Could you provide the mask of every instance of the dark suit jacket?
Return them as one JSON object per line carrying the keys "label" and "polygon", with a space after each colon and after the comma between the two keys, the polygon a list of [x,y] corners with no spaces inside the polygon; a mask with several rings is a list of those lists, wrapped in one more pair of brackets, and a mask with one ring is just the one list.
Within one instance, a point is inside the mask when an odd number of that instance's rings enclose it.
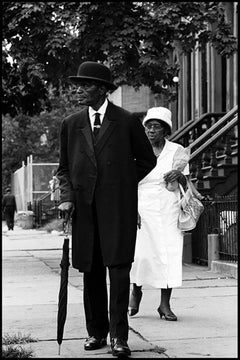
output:
{"label": "dark suit jacket", "polygon": [[2,210],[5,211],[8,209],[10,209],[12,211],[17,211],[16,202],[15,196],[11,194],[7,194],[3,196],[2,205]]}
{"label": "dark suit jacket", "polygon": [[156,158],[140,120],[127,111],[109,102],[106,111],[97,141],[94,147],[87,108],[64,119],[61,125],[60,136],[60,161],[57,175],[60,181],[61,201],[73,201],[75,205],[75,211],[73,215],[72,232],[72,266],[82,271],[90,271],[91,265],[94,236],[92,206],[93,198],[96,204],[100,241],[104,264],[108,266],[128,263],[133,261],[134,256],[137,222],[137,190],[138,182],[150,172],[156,166]]}

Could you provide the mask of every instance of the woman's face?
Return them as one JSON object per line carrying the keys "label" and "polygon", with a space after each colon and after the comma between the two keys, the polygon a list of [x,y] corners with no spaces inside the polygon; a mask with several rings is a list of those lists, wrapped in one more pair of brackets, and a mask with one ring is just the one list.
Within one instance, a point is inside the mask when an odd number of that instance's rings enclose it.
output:
{"label": "woman's face", "polygon": [[153,119],[146,122],[145,127],[145,131],[147,136],[151,143],[155,143],[163,141],[166,135],[166,129],[164,124],[163,123]]}

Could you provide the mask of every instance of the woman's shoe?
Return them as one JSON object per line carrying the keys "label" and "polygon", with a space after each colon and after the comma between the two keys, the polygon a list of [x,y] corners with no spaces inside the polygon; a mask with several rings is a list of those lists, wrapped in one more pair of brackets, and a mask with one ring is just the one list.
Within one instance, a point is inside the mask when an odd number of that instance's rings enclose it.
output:
{"label": "woman's shoe", "polygon": [[142,291],[140,290],[136,291],[132,291],[130,298],[129,304],[129,308],[128,310],[129,316],[133,316],[137,314],[139,310],[139,307],[142,296]]}
{"label": "woman's shoe", "polygon": [[159,308],[157,310],[160,316],[160,318],[164,317],[166,319],[164,320],[173,321],[177,321],[177,317],[171,310],[171,309],[168,311],[164,312],[160,307],[159,305]]}

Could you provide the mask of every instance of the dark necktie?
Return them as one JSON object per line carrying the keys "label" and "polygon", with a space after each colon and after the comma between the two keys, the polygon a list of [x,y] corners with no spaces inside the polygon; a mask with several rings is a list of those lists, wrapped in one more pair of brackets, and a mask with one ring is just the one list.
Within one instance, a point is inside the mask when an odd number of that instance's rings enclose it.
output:
{"label": "dark necktie", "polygon": [[100,119],[100,115],[99,113],[95,113],[95,118],[93,130],[93,134],[95,138],[96,139],[100,130],[101,124]]}

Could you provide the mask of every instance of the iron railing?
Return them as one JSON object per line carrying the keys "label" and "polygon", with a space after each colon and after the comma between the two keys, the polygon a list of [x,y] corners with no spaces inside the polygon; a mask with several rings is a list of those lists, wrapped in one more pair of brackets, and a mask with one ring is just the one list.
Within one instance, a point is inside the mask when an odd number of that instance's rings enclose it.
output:
{"label": "iron railing", "polygon": [[56,201],[52,201],[50,197],[51,197],[51,192],[49,192],[42,197],[40,199],[34,200],[32,209],[34,213],[34,222],[36,227],[40,227],[44,225],[50,221],[51,220],[60,218],[60,212],[58,209],[58,204]]}
{"label": "iron railing", "polygon": [[[237,262],[238,256],[238,248],[237,244],[238,234],[237,228],[238,220],[238,205],[237,194],[224,196],[215,195],[214,198],[206,198],[202,201],[204,205],[204,211],[200,218],[196,227],[192,232],[192,254],[193,262],[203,265],[208,265],[208,234],[218,234],[219,238],[219,253],[220,259],[232,262]],[[35,227],[40,227],[53,219],[57,219],[60,217],[60,213],[58,209],[58,204],[54,204],[50,199],[50,193],[40,199],[35,201],[32,209],[34,213],[35,223]]]}
{"label": "iron railing", "polygon": [[224,196],[220,197],[217,197],[214,205],[216,209],[216,213],[218,214],[219,226],[219,251],[220,259],[233,262],[237,262],[238,256],[238,241],[237,243],[238,235],[238,216],[237,201],[236,196]]}
{"label": "iron railing", "polygon": [[219,254],[220,260],[224,260],[232,262],[237,262],[238,256],[238,248],[237,244],[238,234],[238,204],[237,195],[233,195],[219,196],[217,194],[214,198],[202,201],[205,208],[203,213],[200,218],[196,228],[192,232],[192,252],[193,262],[204,265],[207,265],[208,261],[208,234],[218,234],[219,240]]}

